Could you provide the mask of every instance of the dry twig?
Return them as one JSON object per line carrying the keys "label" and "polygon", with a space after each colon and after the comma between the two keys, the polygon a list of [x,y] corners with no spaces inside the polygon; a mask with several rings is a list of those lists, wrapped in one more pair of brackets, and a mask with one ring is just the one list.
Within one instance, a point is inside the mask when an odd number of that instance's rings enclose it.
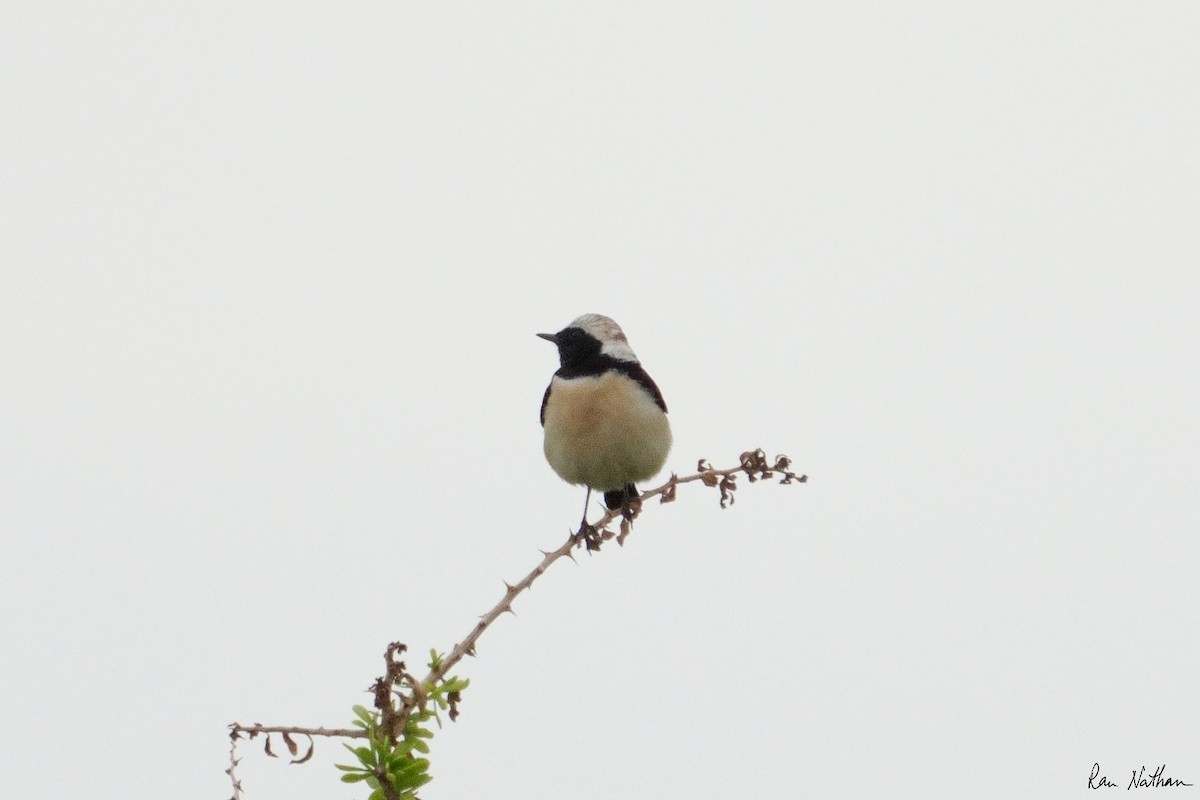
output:
{"label": "dry twig", "polygon": [[[594,523],[590,523],[578,534],[573,534],[557,549],[543,552],[543,560],[516,584],[507,584],[502,598],[478,620],[470,632],[419,681],[404,671],[404,664],[395,657],[405,646],[394,641],[387,650],[388,675],[375,683],[376,705],[383,714],[384,729],[389,730],[393,740],[401,735],[414,709],[424,710],[430,688],[442,684],[451,669],[467,655],[474,655],[478,639],[501,615],[512,610],[512,602],[533,584],[552,564],[581,546],[590,551],[599,550],[603,543],[615,538],[621,546],[632,530],[632,525],[646,501],[656,496],[664,503],[675,501],[677,486],[698,481],[719,490],[721,508],[726,508],[734,502],[738,473],[745,474],[751,483],[779,476],[779,484],[807,483],[807,475],[797,475],[790,470],[791,460],[785,455],[778,456],[773,464],[768,463],[764,451],[758,449],[741,453],[738,466],[726,469],[714,469],[705,458],[698,461],[696,473],[682,477],[672,474],[665,483],[644,493],[621,509],[608,510]],[[243,733],[251,739],[260,734],[267,735],[265,751],[272,756],[270,735],[281,735],[293,758],[298,752],[292,734],[309,736],[309,752],[290,763],[302,763],[313,757],[312,737],[363,738],[368,734],[362,729],[287,726],[243,725],[233,722],[231,729],[230,767],[226,770],[233,784],[233,800],[242,800],[242,790],[235,771],[240,760],[236,756],[237,741]],[[391,686],[406,685],[413,694],[403,697],[398,711],[390,703]],[[619,518],[619,532],[614,533],[608,526]],[[452,706],[451,718],[457,717],[457,709]]]}

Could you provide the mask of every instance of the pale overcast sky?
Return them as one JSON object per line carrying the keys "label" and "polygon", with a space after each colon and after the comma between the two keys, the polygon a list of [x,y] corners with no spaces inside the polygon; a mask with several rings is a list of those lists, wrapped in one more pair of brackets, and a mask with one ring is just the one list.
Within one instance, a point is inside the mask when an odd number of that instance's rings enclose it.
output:
{"label": "pale overcast sky", "polygon": [[[228,798],[228,722],[345,726],[377,673],[388,641],[445,650],[577,523],[583,490],[562,484],[543,461],[537,409],[557,356],[536,334],[593,311],[617,318],[667,398],[676,442],[667,470],[690,473],[701,456],[728,466],[748,447],[791,455],[808,486],[744,486],[733,509],[721,511],[711,490],[681,487],[675,506],[651,505],[625,547],[556,564],[456,672],[471,679],[459,721],[436,736],[427,798],[1083,798],[1093,763],[1122,788],[1142,764],[1200,787],[1200,274],[1200,7],[1195,2],[831,3],[744,2],[17,3],[0,10],[0,716],[5,796]],[[247,745],[241,770],[247,800],[362,798],[330,765],[347,754],[323,740],[312,763],[292,768]]]}

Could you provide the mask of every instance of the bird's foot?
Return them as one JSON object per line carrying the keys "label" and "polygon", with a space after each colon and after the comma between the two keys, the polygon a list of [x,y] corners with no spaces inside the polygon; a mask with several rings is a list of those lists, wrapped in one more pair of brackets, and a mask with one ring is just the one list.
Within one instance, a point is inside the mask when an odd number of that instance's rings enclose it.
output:
{"label": "bird's foot", "polygon": [[621,514],[623,521],[627,522],[631,524],[641,512],[642,508],[642,501],[634,489],[635,493],[626,495],[621,505]]}
{"label": "bird's foot", "polygon": [[641,507],[640,493],[633,484],[626,484],[623,488],[604,492],[605,505],[611,510],[619,510],[624,521],[631,522],[640,513]]}
{"label": "bird's foot", "polygon": [[581,544],[590,552],[599,550],[603,539],[602,531],[586,521],[588,520],[584,517],[578,530],[572,536],[573,541],[577,546]]}

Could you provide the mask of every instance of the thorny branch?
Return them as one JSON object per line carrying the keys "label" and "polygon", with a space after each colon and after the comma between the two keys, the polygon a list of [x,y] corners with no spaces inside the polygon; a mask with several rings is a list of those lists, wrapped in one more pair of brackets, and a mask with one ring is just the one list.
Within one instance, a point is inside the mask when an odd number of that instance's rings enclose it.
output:
{"label": "thorny branch", "polygon": [[[705,458],[700,460],[695,474],[680,478],[674,474],[662,485],[643,493],[632,509],[609,509],[596,523],[590,523],[582,541],[574,534],[556,550],[545,552],[543,560],[528,574],[515,584],[506,584],[506,592],[499,602],[480,618],[468,636],[453,648],[436,669],[431,670],[421,683],[428,685],[438,683],[465,655],[474,655],[475,645],[482,634],[503,613],[512,612],[512,602],[555,562],[583,543],[590,550],[598,550],[601,543],[615,537],[607,526],[621,516],[620,534],[614,535],[620,545],[631,531],[631,524],[645,501],[656,496],[661,496],[660,503],[673,502],[678,485],[698,481],[721,490],[721,508],[732,505],[737,473],[745,472],[751,482],[771,477],[777,472],[781,474],[780,484],[808,482],[806,474],[798,476],[789,470],[791,463],[787,456],[780,455],[773,466],[769,466],[763,451],[759,449],[741,454],[739,466],[722,470],[714,470]],[[407,717],[407,710],[398,721],[401,729]]]}
{"label": "thorny branch", "polygon": [[[419,681],[404,670],[404,663],[395,658],[405,645],[393,641],[384,657],[388,665],[388,674],[377,681],[372,690],[376,695],[376,706],[383,714],[383,728],[390,731],[393,739],[401,735],[414,709],[425,709],[429,688],[439,685],[453,667],[467,655],[474,655],[476,643],[485,631],[503,614],[512,612],[512,603],[557,561],[579,546],[591,551],[600,549],[602,543],[614,539],[622,546],[645,502],[658,495],[661,503],[674,502],[678,485],[699,481],[720,491],[721,509],[733,504],[738,473],[745,473],[751,483],[780,476],[779,484],[807,483],[807,475],[797,475],[790,470],[791,460],[787,455],[779,455],[773,464],[769,464],[762,449],[741,453],[738,466],[726,469],[714,469],[705,458],[698,461],[696,473],[682,477],[673,473],[663,485],[646,491],[622,508],[607,510],[596,522],[587,524],[580,532],[573,534],[557,549],[543,552],[543,560],[516,584],[508,584],[499,602],[483,615],[468,634]],[[252,739],[259,734],[267,735],[265,752],[273,757],[269,735],[280,734],[293,757],[298,753],[292,734],[308,736],[309,752],[290,763],[303,763],[313,756],[312,737],[363,738],[368,734],[362,729],[286,726],[243,725],[233,722],[231,729],[230,767],[226,770],[233,784],[233,800],[242,800],[242,789],[234,771],[240,760],[236,756],[237,742],[243,733]],[[411,689],[412,695],[402,695],[398,711],[390,702],[391,687],[404,684]],[[618,534],[607,527],[619,518],[620,522]],[[457,717],[457,710],[452,708],[451,718]]]}

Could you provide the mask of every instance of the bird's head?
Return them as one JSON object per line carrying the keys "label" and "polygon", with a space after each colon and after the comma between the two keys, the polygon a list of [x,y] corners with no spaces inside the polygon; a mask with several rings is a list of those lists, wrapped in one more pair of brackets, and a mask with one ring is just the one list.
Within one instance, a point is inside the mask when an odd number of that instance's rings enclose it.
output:
{"label": "bird's head", "polygon": [[584,314],[556,333],[539,333],[538,336],[554,343],[558,348],[561,365],[565,367],[581,364],[599,355],[606,355],[619,360],[637,363],[638,359],[629,345],[626,336],[618,324],[610,318],[599,314]]}

